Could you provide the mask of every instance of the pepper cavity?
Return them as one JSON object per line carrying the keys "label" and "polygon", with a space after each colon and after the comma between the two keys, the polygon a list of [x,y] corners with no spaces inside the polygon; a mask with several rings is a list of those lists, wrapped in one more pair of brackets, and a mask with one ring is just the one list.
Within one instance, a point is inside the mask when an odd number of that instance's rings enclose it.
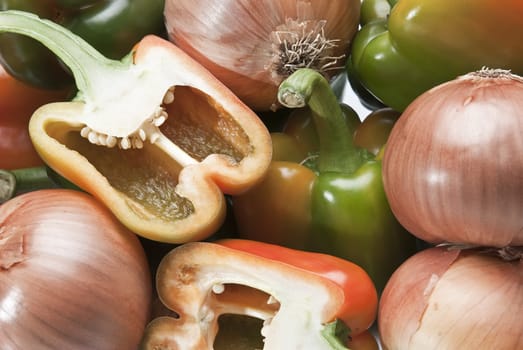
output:
{"label": "pepper cavity", "polygon": [[[178,246],[163,257],[157,269],[156,282],[158,296],[165,308],[172,311],[175,316],[153,315],[153,319],[146,328],[140,349],[149,350],[164,348],[166,343],[173,349],[212,349],[220,329],[220,318],[227,314],[261,321],[249,324],[248,334],[262,343],[252,348],[271,350],[288,349],[310,349],[321,350],[344,349],[345,337],[338,331],[349,328],[354,336],[363,332],[374,322],[377,306],[377,293],[371,280],[364,270],[348,261],[327,255],[296,250],[251,240],[226,239],[212,242],[191,242]],[[230,337],[227,348],[238,348]],[[318,265],[305,263],[312,260],[318,261]],[[332,322],[336,322],[339,328],[331,327]],[[323,266],[316,271],[315,266]]]}

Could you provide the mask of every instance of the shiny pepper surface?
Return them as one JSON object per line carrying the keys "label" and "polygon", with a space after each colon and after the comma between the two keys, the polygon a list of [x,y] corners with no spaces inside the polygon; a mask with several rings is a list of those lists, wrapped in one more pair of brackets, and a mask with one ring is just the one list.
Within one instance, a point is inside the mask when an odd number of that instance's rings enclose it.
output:
{"label": "shiny pepper surface", "polygon": [[347,106],[341,107],[327,81],[320,75],[307,68],[297,72],[281,84],[279,95],[283,104],[289,107],[302,107],[293,112],[282,133],[272,133],[273,149],[273,160],[266,177],[261,183],[244,194],[233,197],[233,206],[240,236],[246,238],[331,254],[348,259],[362,266],[370,274],[380,291],[394,269],[415,250],[415,239],[397,221],[391,211],[384,192],[381,174],[381,150],[399,113],[386,109],[378,110],[361,122],[355,112]]}
{"label": "shiny pepper surface", "polygon": [[523,3],[519,0],[508,0],[501,3],[495,0],[466,0],[462,1],[448,0],[433,1],[413,0],[388,1],[384,0],[364,0],[362,4],[362,27],[353,40],[351,55],[347,64],[350,72],[371,94],[386,105],[400,111],[404,110],[415,98],[428,89],[463,74],[480,69],[484,66],[510,70],[519,75],[523,74],[523,42],[520,37],[523,32]]}

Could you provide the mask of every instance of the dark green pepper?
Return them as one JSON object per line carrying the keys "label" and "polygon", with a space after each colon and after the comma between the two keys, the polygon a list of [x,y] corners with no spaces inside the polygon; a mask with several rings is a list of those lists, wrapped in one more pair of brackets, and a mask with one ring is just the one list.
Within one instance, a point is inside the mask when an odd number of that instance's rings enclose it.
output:
{"label": "dark green pepper", "polygon": [[373,112],[362,122],[351,108],[340,104],[326,79],[312,70],[302,69],[293,74],[281,84],[279,91],[280,102],[288,108],[302,107],[296,113],[292,113],[282,133],[272,133],[273,147],[273,160],[266,177],[261,183],[242,195],[233,197],[233,207],[240,237],[280,244],[296,248],[322,252],[348,259],[362,266],[373,279],[378,290],[382,289],[395,268],[416,250],[416,239],[398,223],[391,211],[383,187],[381,173],[381,155],[389,133],[399,114],[391,109],[380,109]]}
{"label": "dark green pepper", "polygon": [[389,14],[392,7],[398,1],[390,0],[363,0],[360,15],[360,25],[363,26],[372,21],[378,19],[386,19]]}
{"label": "dark green pepper", "polygon": [[[67,28],[84,39],[108,58],[120,59],[131,51],[132,47],[147,34],[164,35],[165,29],[163,19],[164,0],[40,0],[36,1],[20,0],[0,0],[0,10],[16,9],[34,13],[40,17],[49,19]],[[35,40],[18,34],[8,33],[0,35],[0,62],[10,74],[18,79],[36,86],[48,88],[58,88],[75,84],[73,78],[52,52]]]}
{"label": "dark green pepper", "polygon": [[[380,0],[362,0],[362,26],[352,42],[349,66],[354,80],[358,79],[370,94],[386,105],[402,112],[416,97],[434,86],[485,66],[492,68],[508,69],[519,75],[523,74],[523,42],[520,38],[523,28],[523,7],[520,0],[507,0],[502,3],[494,0],[468,0],[464,1],[446,0],[435,1],[405,0],[392,1]],[[385,9],[391,7],[390,13],[386,14],[377,8]]]}
{"label": "dark green pepper", "polygon": [[[359,47],[363,46],[368,43],[364,40],[372,38],[378,33],[381,33],[383,30],[380,24],[385,22],[392,6],[396,2],[392,0],[364,0],[362,4],[360,15],[360,24],[368,33],[364,35],[359,35],[356,45]],[[345,66],[349,84],[355,94],[359,99],[362,105],[371,111],[387,107],[384,103],[366,88],[362,83],[352,61],[353,57],[351,54],[346,61]],[[366,25],[369,23],[375,21],[375,25]]]}

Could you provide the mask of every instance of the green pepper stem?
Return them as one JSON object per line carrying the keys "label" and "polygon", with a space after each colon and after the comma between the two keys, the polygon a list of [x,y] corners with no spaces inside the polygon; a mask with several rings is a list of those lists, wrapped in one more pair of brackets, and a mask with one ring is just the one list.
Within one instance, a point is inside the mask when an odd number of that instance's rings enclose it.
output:
{"label": "green pepper stem", "polygon": [[62,60],[66,66],[70,68],[75,79],[78,90],[85,95],[92,96],[96,94],[96,88],[112,80],[119,70],[124,71],[128,68],[128,62],[112,60],[105,57],[84,40],[63,27],[49,20],[39,18],[38,16],[28,12],[12,10],[0,11],[0,32],[12,32],[30,37],[42,43]]}
{"label": "green pepper stem", "polygon": [[0,170],[0,204],[5,202],[18,194],[39,189],[56,188],[56,185],[48,176],[46,168],[44,166],[38,167],[10,170]]}
{"label": "green pepper stem", "polygon": [[12,172],[4,170],[0,170],[0,204],[5,202],[15,196],[16,189],[16,177]]}
{"label": "green pepper stem", "polygon": [[346,123],[346,117],[335,94],[326,78],[316,71],[308,68],[298,70],[281,83],[278,92],[278,98],[281,104],[290,108],[298,108],[307,106],[311,109],[316,129],[319,137],[320,150],[317,169],[321,172],[330,171],[348,173],[352,173],[358,169],[365,160],[361,151],[353,143],[353,132]]}

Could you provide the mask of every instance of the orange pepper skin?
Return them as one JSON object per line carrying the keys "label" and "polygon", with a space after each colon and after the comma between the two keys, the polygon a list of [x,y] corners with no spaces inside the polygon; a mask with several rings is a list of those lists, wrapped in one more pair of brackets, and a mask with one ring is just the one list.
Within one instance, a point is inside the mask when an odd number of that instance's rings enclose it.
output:
{"label": "orange pepper skin", "polygon": [[366,272],[359,266],[347,260],[330,255],[293,249],[282,246],[250,240],[236,239],[224,239],[216,242],[224,246],[252,254],[261,257],[293,266],[319,276],[337,285],[342,291],[345,298],[337,313],[337,318],[343,321],[352,330],[352,334],[356,335],[368,329],[375,320],[378,297],[374,284]]}

